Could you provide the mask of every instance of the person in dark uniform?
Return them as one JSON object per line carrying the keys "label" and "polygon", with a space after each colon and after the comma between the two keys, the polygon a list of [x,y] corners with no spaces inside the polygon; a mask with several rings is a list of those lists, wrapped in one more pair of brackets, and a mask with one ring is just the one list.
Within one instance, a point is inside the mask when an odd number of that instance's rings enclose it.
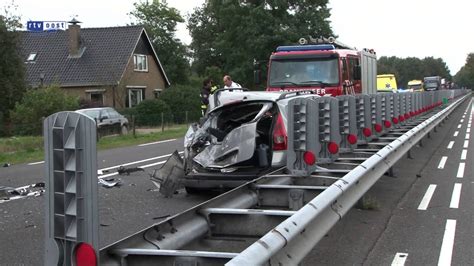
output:
{"label": "person in dark uniform", "polygon": [[203,116],[204,116],[208,108],[209,102],[209,96],[215,92],[218,88],[217,86],[213,85],[213,83],[212,79],[208,78],[203,81],[203,86],[201,89],[200,98],[201,96],[201,111]]}

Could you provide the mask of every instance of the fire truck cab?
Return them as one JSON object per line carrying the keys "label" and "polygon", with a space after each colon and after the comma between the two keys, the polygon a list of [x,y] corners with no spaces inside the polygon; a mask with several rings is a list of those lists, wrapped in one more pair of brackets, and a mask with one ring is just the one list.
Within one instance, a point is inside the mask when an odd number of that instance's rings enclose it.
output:
{"label": "fire truck cab", "polygon": [[336,41],[334,38],[319,38],[315,39],[310,37],[310,39],[300,38],[299,45],[283,46],[277,47],[276,51],[270,56],[267,83],[267,91],[278,91],[313,90],[320,95],[327,95],[334,96],[346,94],[367,93],[376,93],[376,55],[374,51],[366,49],[360,51]]}

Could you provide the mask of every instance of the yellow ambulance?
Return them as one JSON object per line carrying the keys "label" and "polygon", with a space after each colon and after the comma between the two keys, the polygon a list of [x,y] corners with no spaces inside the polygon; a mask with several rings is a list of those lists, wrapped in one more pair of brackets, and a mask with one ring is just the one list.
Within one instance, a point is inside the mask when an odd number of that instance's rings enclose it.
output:
{"label": "yellow ambulance", "polygon": [[408,82],[408,86],[407,89],[411,91],[424,91],[423,86],[423,81],[421,80],[412,80]]}
{"label": "yellow ambulance", "polygon": [[391,92],[395,93],[398,92],[396,79],[394,74],[379,74],[381,75],[377,75],[377,91],[380,92]]}

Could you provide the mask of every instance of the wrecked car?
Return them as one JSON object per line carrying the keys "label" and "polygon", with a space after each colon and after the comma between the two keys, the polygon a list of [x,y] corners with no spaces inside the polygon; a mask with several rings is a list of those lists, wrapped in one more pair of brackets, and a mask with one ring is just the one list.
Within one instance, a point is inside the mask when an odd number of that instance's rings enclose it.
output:
{"label": "wrecked car", "polygon": [[192,124],[185,135],[184,144],[184,158],[181,158],[177,152],[158,170],[152,175],[152,182],[161,184],[160,192],[169,195],[180,185],[184,185],[188,193],[197,192],[204,189],[228,189],[239,185],[278,168],[285,166],[286,162],[287,138],[287,107],[290,96],[315,97],[311,92],[250,92],[243,89],[225,89],[216,91],[210,98],[209,111],[199,124]]}

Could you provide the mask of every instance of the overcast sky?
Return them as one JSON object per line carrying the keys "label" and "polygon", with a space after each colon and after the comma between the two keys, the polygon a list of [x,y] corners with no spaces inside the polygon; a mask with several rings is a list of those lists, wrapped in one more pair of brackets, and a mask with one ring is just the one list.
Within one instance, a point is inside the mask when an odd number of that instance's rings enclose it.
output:
{"label": "overcast sky", "polygon": [[[474,26],[473,18],[474,2],[467,0],[452,0],[448,1],[430,0],[329,0],[329,7],[332,8],[330,21],[334,32],[338,35],[341,42],[359,48],[374,48],[379,56],[415,57],[422,58],[428,56],[441,57],[447,64],[453,76],[465,63],[468,53],[474,53]],[[82,27],[94,27],[123,26],[132,22],[128,14],[133,8],[134,0],[79,0],[75,1],[67,0],[15,0],[14,2],[18,7],[16,14],[21,16],[24,26],[28,20],[39,21],[69,21],[74,15],[79,20],[83,22]],[[168,0],[168,5],[177,8],[183,16],[191,12],[194,8],[203,4],[205,0]],[[177,36],[186,43],[190,43],[190,38],[184,25],[179,25]],[[0,8],[10,4],[12,0],[0,0]]]}

